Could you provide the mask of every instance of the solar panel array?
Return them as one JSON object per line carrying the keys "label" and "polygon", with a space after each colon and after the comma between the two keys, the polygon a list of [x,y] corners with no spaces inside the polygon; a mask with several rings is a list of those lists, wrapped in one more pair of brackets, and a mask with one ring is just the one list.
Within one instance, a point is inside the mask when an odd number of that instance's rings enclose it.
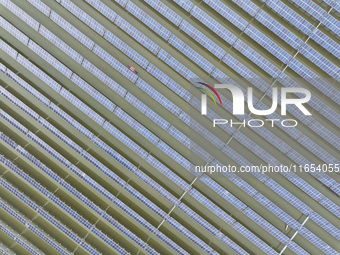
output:
{"label": "solar panel array", "polygon": [[[328,0],[227,1],[223,0],[144,0],[84,0],[0,0],[0,172],[0,254],[260,254],[340,254],[340,179],[338,173],[270,173],[263,175],[238,173],[212,175],[190,171],[194,166],[215,165],[302,165],[317,162],[321,164],[339,164],[340,141],[339,137],[340,17],[340,1]],[[282,128],[212,127],[210,118],[227,116],[235,121],[252,120],[251,115],[233,117],[231,95],[220,90],[223,106],[213,108],[209,118],[200,116],[200,93],[192,82],[209,76],[216,83],[227,81],[237,85],[244,91],[251,86],[254,90],[253,101],[258,109],[267,109],[271,104],[273,86],[307,88],[313,93],[307,107],[313,116],[305,116],[297,109],[288,107],[287,118],[298,119],[299,125],[293,129]],[[280,115],[273,113],[268,117],[283,120]],[[127,65],[135,67],[139,74],[132,73]]]}

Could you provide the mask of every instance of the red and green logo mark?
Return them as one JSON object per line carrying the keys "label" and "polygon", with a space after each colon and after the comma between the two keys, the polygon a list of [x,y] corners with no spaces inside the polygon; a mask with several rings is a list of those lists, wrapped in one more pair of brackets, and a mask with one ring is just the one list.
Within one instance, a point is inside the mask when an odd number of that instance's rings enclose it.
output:
{"label": "red and green logo mark", "polygon": [[[222,102],[220,97],[216,90],[211,86],[207,84],[202,82],[197,82],[200,84],[205,86],[211,90],[217,97],[219,101],[221,106],[222,106]],[[215,104],[216,105],[217,105],[216,101],[213,95],[209,90],[202,88],[199,87],[197,88],[205,92],[211,97]]]}
{"label": "red and green logo mark", "polygon": [[[206,94],[202,94],[201,97],[201,113],[202,115],[206,115],[207,113],[207,98]],[[216,90],[211,86],[207,84],[202,82],[197,82],[200,84],[207,87],[208,88],[216,95],[219,101],[221,106],[222,106],[222,102],[220,97]],[[216,101],[212,93],[208,90],[207,89],[198,87],[198,89],[199,89],[205,92],[211,97],[215,104],[216,105],[217,105]]]}

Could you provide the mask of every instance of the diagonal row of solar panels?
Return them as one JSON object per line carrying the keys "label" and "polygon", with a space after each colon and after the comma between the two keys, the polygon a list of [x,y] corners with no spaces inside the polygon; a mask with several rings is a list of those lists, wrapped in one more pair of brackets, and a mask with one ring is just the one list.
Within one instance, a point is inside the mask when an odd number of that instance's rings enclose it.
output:
{"label": "diagonal row of solar panels", "polygon": [[[336,252],[336,243],[339,238],[337,216],[338,202],[337,197],[338,189],[337,175],[325,176],[316,175],[318,180],[311,178],[302,179],[290,176],[286,179],[252,178],[248,178],[244,181],[237,178],[225,179],[218,178],[214,180],[207,176],[194,177],[186,171],[194,164],[206,164],[213,161],[214,157],[195,157],[192,163],[187,150],[194,145],[197,155],[204,155],[213,146],[223,150],[218,159],[225,162],[223,155],[228,155],[235,164],[254,164],[260,162],[275,163],[306,162],[311,161],[316,156],[325,162],[335,162],[337,143],[333,124],[328,122],[326,128],[317,121],[324,119],[324,114],[317,115],[315,120],[304,120],[315,130],[327,130],[318,137],[313,131],[288,134],[293,138],[278,150],[271,145],[263,149],[248,137],[267,138],[269,143],[281,138],[286,138],[287,134],[277,132],[268,136],[268,131],[257,134],[252,130],[209,130],[207,122],[194,125],[188,122],[188,107],[184,104],[191,99],[190,103],[198,109],[197,100],[198,95],[189,95],[191,85],[186,81],[214,71],[219,79],[228,77],[215,67],[215,61],[208,52],[202,52],[211,60],[211,64],[187,44],[192,40],[175,30],[172,36],[168,29],[139,9],[153,13],[152,9],[138,3],[124,2],[119,3],[151,29],[147,31],[131,14],[123,13],[119,16],[111,10],[119,7],[106,1],[108,6],[103,7],[103,3],[88,1],[98,10],[134,38],[142,38],[141,30],[147,35],[142,43],[151,53],[143,51],[140,45],[129,43],[135,47],[128,46],[129,36],[110,26],[110,22],[94,11],[90,6],[68,1],[61,1],[62,6],[78,16],[83,23],[52,1],[44,1],[53,11],[39,1],[30,1],[42,12],[68,32],[72,37],[66,33],[35,11],[33,7],[23,8],[43,24],[38,23],[11,4],[3,3],[19,17],[40,33],[43,37],[17,19],[3,12],[3,27],[10,32],[9,36],[3,37],[4,54],[9,54],[14,57],[13,61],[2,57],[7,67],[17,70],[22,69],[18,74],[24,81],[8,69],[3,70],[22,86],[26,86],[32,94],[74,127],[84,134],[135,174],[124,176],[127,183],[131,182],[144,191],[138,194],[140,200],[155,213],[164,218],[156,224],[154,220],[155,215],[143,210],[142,215],[154,226],[162,231],[155,230],[159,238],[179,253],[199,251],[224,253],[227,245],[240,253],[255,251],[269,253],[279,252],[285,244],[289,244],[285,252],[301,253],[315,249],[327,253]],[[83,140],[78,138],[78,144],[71,140],[45,120],[50,118],[50,113],[38,114],[12,99],[13,102],[69,146],[99,169],[103,168],[100,153],[96,153],[99,161],[85,153],[86,150],[78,145]],[[152,252],[147,244],[158,248],[159,242],[138,232],[136,227],[127,225],[145,241],[138,241],[132,233],[126,235],[148,252]],[[121,64],[129,58],[150,73],[144,80],[135,76]],[[33,73],[60,94],[58,105],[54,105],[57,92],[47,93],[45,98],[30,86],[34,84],[39,91],[46,93],[48,89],[31,82]],[[204,138],[213,142],[210,147],[206,146],[207,141],[202,139],[189,141],[187,127],[194,128],[199,135],[208,134]],[[321,98],[315,99],[321,109],[335,115],[333,104]],[[161,40],[155,38],[156,44],[149,39],[154,39],[153,30],[182,53],[170,55],[166,52],[173,48]],[[72,169],[68,153],[56,154],[53,150],[51,154]],[[305,220],[306,215],[310,215],[308,220],[292,243],[288,239]],[[192,245],[177,238],[175,228],[194,243]],[[291,148],[307,147],[311,151],[302,156]],[[161,108],[157,109],[157,104],[164,106],[180,119],[176,121]],[[316,147],[316,142],[330,137],[328,146]],[[150,97],[143,95],[143,91],[128,86],[129,82],[135,83],[137,87],[149,92]],[[121,185],[131,194],[137,196],[136,189],[127,187],[123,180]],[[192,198],[208,207],[214,214],[203,212],[201,207]],[[190,70],[180,63],[188,63],[188,58],[200,67],[192,66]],[[152,122],[136,115],[136,108],[146,114]],[[107,41],[117,48],[123,53],[115,52],[115,59],[108,53],[114,49]],[[79,118],[80,111],[72,109],[72,104],[85,113],[84,118]],[[158,4],[160,10],[166,8],[164,4],[148,1],[149,5]],[[231,144],[216,137],[234,138]],[[175,16],[178,24],[185,24],[174,14],[165,18],[170,19]],[[234,231],[226,224],[215,224],[221,220],[233,225]],[[62,106],[72,112],[71,116],[57,106]],[[134,164],[121,157],[113,148],[119,151]],[[234,58],[234,62],[230,67],[243,65]],[[223,57],[229,62],[234,51]],[[90,128],[91,131],[75,121],[74,117]],[[103,172],[109,174],[113,168],[107,166]],[[97,83],[110,87],[106,90],[95,85]],[[167,200],[156,194],[152,194],[151,189],[156,190]],[[248,149],[250,144],[258,149],[253,152]],[[246,150],[251,156],[245,158],[241,156]],[[63,50],[57,50],[44,37]],[[25,76],[23,67],[27,68],[31,73]],[[72,194],[77,198],[75,189],[69,186]],[[234,48],[242,52],[246,44],[239,49],[235,43]],[[234,206],[232,209],[222,204],[227,202]],[[30,49],[21,49],[22,41]],[[136,219],[138,214],[133,211],[130,216]],[[94,76],[85,74],[84,69],[92,72]],[[321,86],[328,86],[332,92],[332,86],[324,82]],[[49,63],[56,71],[45,68]],[[82,92],[73,85],[77,85],[89,94]],[[4,90],[3,95],[10,99],[9,93]],[[188,225],[190,217],[197,222]],[[107,92],[114,93],[111,89],[118,93],[109,97]],[[207,237],[207,230],[213,234],[212,238]],[[159,22],[165,23],[160,16],[156,16]],[[31,106],[34,99],[25,101]],[[11,38],[11,34],[18,38],[21,42]],[[182,215],[177,209],[181,209],[187,216]],[[24,5],[18,1],[12,1],[20,6]],[[252,78],[256,77],[255,68],[251,67],[254,72]],[[285,224],[289,225],[293,229],[285,229]],[[120,73],[113,74],[112,67]],[[314,245],[307,244],[306,239],[310,240]],[[80,7],[92,15],[86,15]],[[246,74],[252,74],[251,70],[247,69]],[[101,182],[97,182],[93,187],[98,187]],[[322,183],[333,190],[325,189]],[[270,196],[267,191],[276,191]],[[26,42],[20,38],[25,38],[24,31],[27,37]],[[163,172],[165,176],[159,176],[159,171]],[[292,193],[288,197],[286,188]],[[16,31],[10,24],[22,31]],[[60,71],[66,78],[60,78]],[[336,99],[336,92],[333,87],[333,94]],[[88,94],[100,103],[94,102]],[[227,95],[224,100],[230,104]],[[228,108],[216,114],[225,113]],[[110,133],[116,137],[113,142]],[[91,205],[86,204],[90,209],[95,210]],[[67,106],[65,99],[72,103]],[[16,96],[24,94],[16,91]],[[97,32],[90,31],[87,25]],[[244,214],[237,215],[240,209]],[[325,87],[319,88],[326,93]],[[300,63],[299,69],[291,69],[299,73]],[[174,69],[178,74],[172,71],[168,66]],[[172,76],[172,80],[163,71]],[[32,109],[41,109],[35,105]],[[120,78],[121,74],[128,79]],[[178,11],[174,5],[170,7]],[[78,66],[71,61],[76,60]],[[328,118],[334,121],[334,116]],[[153,122],[159,125],[155,128]],[[188,28],[180,27],[184,31]],[[117,117],[113,117],[112,110]],[[264,91],[269,87],[260,89]],[[121,95],[125,100],[119,99]],[[142,186],[140,180],[145,182]],[[144,222],[141,218],[138,222]]]}

